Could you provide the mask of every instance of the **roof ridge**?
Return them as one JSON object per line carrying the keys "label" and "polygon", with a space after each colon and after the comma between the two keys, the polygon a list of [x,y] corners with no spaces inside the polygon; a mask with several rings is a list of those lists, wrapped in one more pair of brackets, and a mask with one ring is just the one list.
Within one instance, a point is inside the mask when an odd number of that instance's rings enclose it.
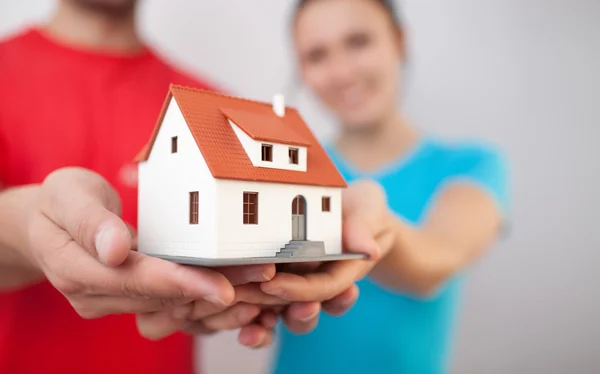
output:
{"label": "roof ridge", "polygon": [[[170,83],[169,92],[173,88],[181,89],[188,91],[205,93],[213,95],[250,103],[263,105],[268,106],[272,105],[264,101],[250,99],[227,94],[219,92],[212,91],[205,89],[187,86]],[[285,108],[291,110],[298,112],[297,108],[291,106],[285,105]]]}

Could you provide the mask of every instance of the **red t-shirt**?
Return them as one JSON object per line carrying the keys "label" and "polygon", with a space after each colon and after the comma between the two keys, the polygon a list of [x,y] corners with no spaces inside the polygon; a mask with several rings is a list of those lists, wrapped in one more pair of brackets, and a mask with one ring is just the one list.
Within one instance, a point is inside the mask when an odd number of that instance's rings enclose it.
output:
{"label": "red t-shirt", "polygon": [[[120,194],[123,205],[123,218],[135,226],[137,213],[136,165],[131,162],[149,138],[170,83],[207,88],[208,86],[176,71],[147,49],[134,55],[126,56],[81,50],[57,43],[38,30],[33,29],[0,43],[0,181],[8,186],[42,182],[51,171],[66,166],[80,166],[100,172]],[[193,371],[192,339],[179,333],[159,342],[152,342],[141,337],[137,332],[134,315],[111,316],[94,320],[85,320],[79,317],[65,298],[48,283],[43,283],[20,291],[0,294],[0,373],[144,373],[189,373]]]}

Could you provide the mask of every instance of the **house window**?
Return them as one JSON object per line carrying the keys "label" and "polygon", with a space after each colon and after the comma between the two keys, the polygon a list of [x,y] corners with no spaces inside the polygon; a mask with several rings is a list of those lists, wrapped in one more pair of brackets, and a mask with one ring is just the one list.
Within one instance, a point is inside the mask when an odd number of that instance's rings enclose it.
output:
{"label": "house window", "polygon": [[330,197],[322,197],[322,211],[325,212],[330,212]]}
{"label": "house window", "polygon": [[197,191],[195,192],[190,192],[190,215],[189,213],[190,224],[198,224],[199,206],[199,195]]}
{"label": "house window", "polygon": [[272,162],[272,145],[264,144],[262,144],[262,161]]}
{"label": "house window", "polygon": [[289,163],[297,165],[298,163],[298,152],[299,152],[297,148],[289,148]]}
{"label": "house window", "polygon": [[171,153],[177,153],[178,147],[178,138],[179,137],[175,136],[171,138]]}
{"label": "house window", "polygon": [[258,224],[258,193],[254,192],[243,192],[243,224]]}

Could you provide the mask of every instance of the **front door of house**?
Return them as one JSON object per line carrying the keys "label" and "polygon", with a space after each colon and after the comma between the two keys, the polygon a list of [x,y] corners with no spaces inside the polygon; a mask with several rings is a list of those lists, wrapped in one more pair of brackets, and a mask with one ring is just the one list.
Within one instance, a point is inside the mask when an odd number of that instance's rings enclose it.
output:
{"label": "front door of house", "polygon": [[306,240],[306,202],[303,196],[296,196],[292,202],[292,240]]}

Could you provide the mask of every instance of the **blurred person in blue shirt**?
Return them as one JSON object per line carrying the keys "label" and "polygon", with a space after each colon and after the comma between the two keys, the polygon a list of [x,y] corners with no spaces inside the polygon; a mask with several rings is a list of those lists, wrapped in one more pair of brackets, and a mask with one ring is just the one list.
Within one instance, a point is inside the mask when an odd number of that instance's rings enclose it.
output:
{"label": "blurred person in blue shirt", "polygon": [[[353,182],[366,179],[378,183],[387,209],[377,209],[380,192],[372,186],[365,186],[363,195],[345,199],[346,204],[354,200],[373,201],[373,214],[378,217],[378,243],[381,255],[367,277],[357,283],[360,296],[354,307],[342,316],[322,316],[314,332],[301,336],[284,329],[280,335],[274,370],[277,374],[360,373],[446,373],[455,322],[466,268],[487,251],[497,238],[507,213],[508,202],[506,165],[500,154],[491,147],[474,143],[442,141],[419,131],[410,123],[396,103],[402,86],[402,65],[406,58],[404,35],[392,2],[383,0],[302,0],[297,3],[292,24],[292,35],[302,78],[323,105],[335,115],[341,125],[341,134],[328,149],[331,157],[347,180]],[[323,308],[331,314],[337,314],[324,303]],[[334,283],[343,275],[329,278]]]}

